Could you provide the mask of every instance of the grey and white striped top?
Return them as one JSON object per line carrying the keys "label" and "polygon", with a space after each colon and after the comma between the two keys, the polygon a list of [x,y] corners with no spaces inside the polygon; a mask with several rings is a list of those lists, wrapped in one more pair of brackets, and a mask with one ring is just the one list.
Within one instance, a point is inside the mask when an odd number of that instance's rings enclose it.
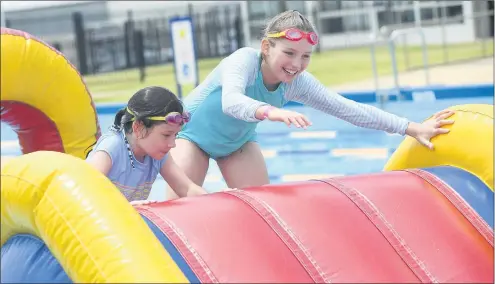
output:
{"label": "grey and white striped top", "polygon": [[[199,106],[214,89],[221,88],[221,96],[222,110],[227,115],[248,122],[259,122],[255,117],[256,109],[268,103],[256,100],[245,94],[247,88],[256,84],[256,79],[259,75],[260,65],[260,51],[249,47],[245,47],[236,51],[222,61],[205,80],[202,84],[195,89],[185,100],[186,104],[190,111],[194,113],[195,109]],[[404,136],[409,123],[407,119],[384,111],[376,107],[348,99],[329,89],[308,72],[304,71],[284,87],[284,102],[295,101],[311,107],[360,127],[380,130],[390,133],[397,133]]]}

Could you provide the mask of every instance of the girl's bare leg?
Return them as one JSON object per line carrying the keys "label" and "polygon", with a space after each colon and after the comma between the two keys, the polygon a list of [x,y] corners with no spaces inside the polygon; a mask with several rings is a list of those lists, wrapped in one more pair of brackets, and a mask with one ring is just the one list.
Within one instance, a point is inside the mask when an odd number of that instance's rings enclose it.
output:
{"label": "girl's bare leg", "polygon": [[[209,165],[209,156],[195,144],[188,140],[180,138],[176,140],[176,147],[171,150],[170,154],[173,158],[175,162],[180,168],[184,170],[185,174],[195,183],[200,186],[204,186],[203,185]],[[167,200],[175,199],[179,197],[171,187],[167,186]]]}

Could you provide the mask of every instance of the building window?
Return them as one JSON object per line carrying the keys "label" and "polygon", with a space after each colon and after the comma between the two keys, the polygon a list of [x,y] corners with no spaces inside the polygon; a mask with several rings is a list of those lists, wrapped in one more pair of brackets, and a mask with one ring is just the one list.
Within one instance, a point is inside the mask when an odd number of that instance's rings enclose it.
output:
{"label": "building window", "polygon": [[286,10],[296,10],[300,12],[300,13],[304,15],[305,13],[305,2],[303,1],[285,1]]}
{"label": "building window", "polygon": [[376,6],[378,22],[379,27],[394,25],[410,24],[414,23],[415,19],[414,14],[414,1],[373,1],[375,8]]}
{"label": "building window", "polygon": [[[390,0],[386,0],[384,1],[372,1],[373,3],[372,5],[375,7],[391,8],[400,7],[408,7],[413,5],[414,3],[414,1],[404,1]],[[421,1],[424,2],[436,2],[434,1]]]}
{"label": "building window", "polygon": [[462,4],[452,3],[452,2],[447,4],[447,6],[443,7],[439,6],[435,7],[429,7],[421,8],[420,12],[421,16],[421,21],[423,26],[427,26],[438,25],[442,23],[442,18],[444,23],[448,24],[457,23],[464,23],[463,14],[463,8]]}
{"label": "building window", "polygon": [[318,1],[319,3],[320,11],[334,11],[347,10],[360,9],[364,8],[367,4],[367,2],[365,1],[349,1],[336,0],[332,1]]}
{"label": "building window", "polygon": [[252,20],[268,20],[269,18],[274,16],[280,12],[280,5],[279,1],[248,1],[248,7],[249,19]]}
{"label": "building window", "polygon": [[305,5],[304,1],[249,1],[248,4],[249,21],[250,33],[253,38],[259,38],[263,36],[262,32],[268,22],[270,18],[276,15],[282,11],[289,10],[296,10],[303,14],[305,13]]}
{"label": "building window", "polygon": [[321,11],[336,11],[341,10],[342,6],[342,1],[338,0],[336,1],[319,1],[319,6]]}
{"label": "building window", "polygon": [[448,6],[444,11],[442,8],[442,12],[439,14],[443,17],[447,18],[447,22],[452,23],[461,23],[461,25],[464,21],[463,16],[463,6],[461,5],[458,5],[454,6]]}
{"label": "building window", "polygon": [[333,34],[350,32],[363,31],[369,31],[370,29],[369,22],[369,18],[367,14],[356,14],[356,15],[335,17],[335,16],[327,18],[321,18],[321,33],[326,34]]}
{"label": "building window", "polygon": [[414,14],[414,10],[412,9],[407,9],[409,10],[399,11],[379,11],[377,14],[379,27],[381,27],[391,25],[395,25],[407,23],[414,23],[415,19]]}
{"label": "building window", "polygon": [[303,14],[305,13],[305,1],[249,1],[248,6],[249,18],[252,20],[258,20],[270,18],[283,11],[290,10],[296,10]]}
{"label": "building window", "polygon": [[[342,1],[342,10],[363,9],[364,5],[363,1]],[[339,2],[341,2],[340,0]]]}
{"label": "building window", "polygon": [[439,18],[438,17],[438,11],[441,9],[439,8],[422,8],[420,9],[421,21],[427,21],[431,20]]}

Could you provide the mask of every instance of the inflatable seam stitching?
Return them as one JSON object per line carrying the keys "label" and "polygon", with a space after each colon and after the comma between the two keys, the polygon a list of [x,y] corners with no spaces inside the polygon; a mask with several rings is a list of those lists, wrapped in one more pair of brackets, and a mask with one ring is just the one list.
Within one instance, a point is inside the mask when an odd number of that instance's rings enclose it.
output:
{"label": "inflatable seam stitching", "polygon": [[[296,235],[273,208],[270,207],[267,203],[243,190],[237,189],[239,190],[223,192],[232,195],[240,199],[255,211],[271,228],[285,244],[298,260],[312,279],[317,283],[332,283],[325,273],[310,254],[308,249],[301,242]],[[273,223],[268,219],[273,219],[280,227],[289,239],[283,237],[282,235]],[[259,204],[267,214],[263,214],[255,203]],[[301,250],[306,261],[296,252]],[[297,246],[297,249],[292,248],[290,240]],[[308,262],[313,267],[308,267]],[[265,217],[268,213],[269,217]]]}
{"label": "inflatable seam stitching", "polygon": [[420,169],[408,169],[404,171],[415,175],[427,182],[431,185],[450,201],[454,206],[473,226],[487,241],[493,248],[494,245],[494,234],[490,227],[478,213],[453,189],[447,184],[441,180],[437,177],[430,173]]}
{"label": "inflatable seam stitching", "polygon": [[[380,212],[373,202],[367,198],[364,194],[352,187],[347,186],[333,179],[326,180],[320,180],[335,188],[345,195],[348,199],[364,213],[370,221],[381,233],[400,257],[410,269],[418,278],[418,279],[424,283],[438,283],[438,282],[422,261],[417,256],[407,244],[406,242],[386,219],[384,215]],[[407,255],[400,252],[405,251]],[[400,244],[400,248],[396,247]],[[384,225],[384,228],[379,225]]]}
{"label": "inflatable seam stitching", "polygon": [[[215,276],[211,270],[207,265],[199,254],[190,243],[189,243],[184,235],[177,226],[168,219],[158,215],[151,211],[148,206],[139,206],[140,212],[148,218],[152,222],[169,238],[171,242],[175,245],[179,252],[190,267],[194,272],[198,278],[203,275],[206,274],[209,279],[208,280],[212,283],[219,283]],[[192,265],[190,258],[183,254],[182,250],[178,246],[177,242],[179,242],[183,245],[181,246],[186,248],[189,253],[196,261],[202,269],[204,273],[198,273],[197,269],[197,265]],[[201,277],[205,281],[204,277]]]}
{"label": "inflatable seam stitching", "polygon": [[[53,47],[44,41],[34,36],[26,37],[27,33],[20,31],[17,34],[14,29],[2,28],[2,32],[1,35],[16,37],[21,37],[27,40],[32,40],[39,43],[44,46],[48,48],[53,52],[62,57],[71,68],[75,71],[79,78],[86,91],[91,103],[90,104],[93,110],[95,115],[95,119],[97,126],[95,137],[96,141],[101,135],[101,129],[98,122],[98,117],[96,107],[93,100],[92,96],[81,74],[77,68],[70,62],[64,54]],[[87,155],[91,151],[88,151]],[[90,148],[91,146],[87,147]]]}
{"label": "inflatable seam stitching", "polygon": [[459,111],[461,112],[472,113],[487,117],[493,119],[493,116],[488,115],[485,113],[481,113],[483,112],[469,110],[463,109],[458,109],[454,110],[457,112]]}

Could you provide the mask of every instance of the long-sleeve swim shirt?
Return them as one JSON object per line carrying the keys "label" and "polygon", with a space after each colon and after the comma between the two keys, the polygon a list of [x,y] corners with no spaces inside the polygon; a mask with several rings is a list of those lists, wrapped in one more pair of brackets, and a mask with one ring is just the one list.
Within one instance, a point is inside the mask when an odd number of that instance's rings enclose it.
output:
{"label": "long-sleeve swim shirt", "polygon": [[[277,107],[281,107],[290,101],[298,102],[348,122],[356,126],[404,135],[409,123],[407,119],[384,111],[376,107],[351,100],[329,89],[306,70],[301,73],[288,83],[281,83],[275,91],[268,91],[263,83],[261,68],[261,51],[248,47],[243,47],[224,59],[220,63],[207,77],[184,101],[187,108],[192,113],[192,119],[178,136],[191,140],[212,156],[224,155],[237,148],[241,147],[243,143],[254,140],[256,125],[260,120],[255,117],[256,110],[261,106],[270,105]],[[224,151],[216,151],[213,147],[220,147],[225,144],[229,145],[228,150]]]}

